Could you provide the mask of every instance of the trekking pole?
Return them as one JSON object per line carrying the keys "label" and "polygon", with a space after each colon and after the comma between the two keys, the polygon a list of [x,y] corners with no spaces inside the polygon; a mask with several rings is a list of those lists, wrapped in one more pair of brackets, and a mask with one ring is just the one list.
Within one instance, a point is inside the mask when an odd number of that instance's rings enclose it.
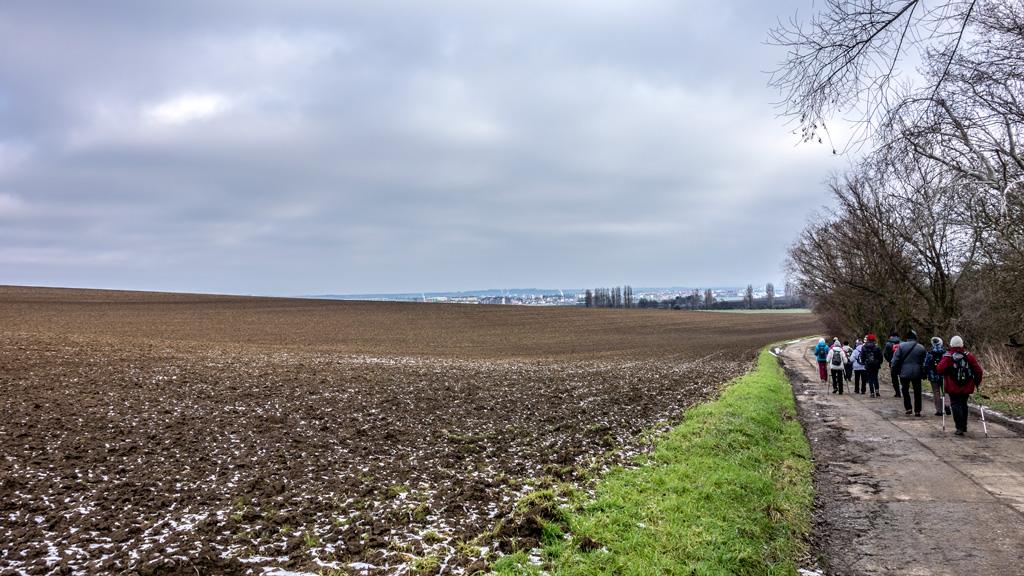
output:
{"label": "trekking pole", "polygon": [[983,428],[986,438],[988,437],[987,425],[985,419],[984,411],[984,407],[981,401],[981,395],[979,391],[977,394],[977,401],[979,405],[980,412]]}

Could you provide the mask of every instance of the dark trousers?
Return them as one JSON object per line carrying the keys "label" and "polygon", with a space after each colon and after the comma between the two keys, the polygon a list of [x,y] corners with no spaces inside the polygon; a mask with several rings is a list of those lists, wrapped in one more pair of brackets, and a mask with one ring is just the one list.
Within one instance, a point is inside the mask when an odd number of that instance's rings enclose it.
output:
{"label": "dark trousers", "polygon": [[967,402],[970,395],[962,393],[956,393],[950,392],[949,394],[952,414],[957,431],[958,430],[966,432],[967,428],[967,421],[969,412]]}
{"label": "dark trousers", "polygon": [[855,393],[863,393],[867,391],[868,383],[866,370],[854,370],[854,375]]}
{"label": "dark trousers", "polygon": [[880,393],[879,381],[878,377],[880,366],[876,366],[868,365],[867,370],[867,381],[870,393]]}
{"label": "dark trousers", "polygon": [[839,394],[843,394],[844,370],[840,369],[841,370],[832,370],[831,372],[833,384],[833,391],[837,391]]}
{"label": "dark trousers", "polygon": [[899,375],[891,370],[890,369],[890,374],[893,388],[896,394],[896,396],[900,396],[901,392],[900,387],[901,386],[900,381]]}
{"label": "dark trousers", "polygon": [[[919,378],[915,379],[905,378],[901,378],[902,389],[902,393],[905,409],[910,411],[912,408],[915,413],[920,413],[922,405],[922,380]],[[912,407],[909,388],[913,385],[914,398]]]}

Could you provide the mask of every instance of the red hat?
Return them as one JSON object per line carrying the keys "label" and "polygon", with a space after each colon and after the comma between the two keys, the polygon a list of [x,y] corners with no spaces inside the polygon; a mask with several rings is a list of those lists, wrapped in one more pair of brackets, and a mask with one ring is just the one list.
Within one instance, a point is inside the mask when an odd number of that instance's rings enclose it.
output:
{"label": "red hat", "polygon": [[869,341],[875,341],[876,339],[875,335],[871,334],[870,334],[865,338]]}

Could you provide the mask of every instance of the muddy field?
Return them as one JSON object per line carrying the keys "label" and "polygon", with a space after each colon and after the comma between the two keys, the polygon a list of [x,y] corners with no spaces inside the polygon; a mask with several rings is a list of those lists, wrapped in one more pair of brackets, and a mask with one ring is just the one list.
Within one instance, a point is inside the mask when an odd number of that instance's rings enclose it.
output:
{"label": "muddy field", "polygon": [[687,407],[714,397],[721,384],[745,370],[763,344],[821,331],[812,316],[338,302],[0,287],[0,574],[100,573],[195,574],[299,572],[381,574],[471,574],[505,552],[536,544],[538,522],[514,508],[519,498],[554,481],[580,484],[643,450],[650,432],[675,421]]}

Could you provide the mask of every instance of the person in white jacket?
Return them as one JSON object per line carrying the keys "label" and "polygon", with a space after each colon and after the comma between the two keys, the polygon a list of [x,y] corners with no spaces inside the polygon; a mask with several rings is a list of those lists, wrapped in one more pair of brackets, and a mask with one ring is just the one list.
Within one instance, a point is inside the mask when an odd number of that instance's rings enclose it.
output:
{"label": "person in white jacket", "polygon": [[868,386],[867,379],[867,366],[863,361],[861,356],[863,351],[863,340],[858,339],[855,347],[850,357],[853,366],[854,376],[855,393],[866,394]]}
{"label": "person in white jacket", "polygon": [[845,373],[845,367],[849,359],[839,340],[836,338],[833,344],[829,351],[826,363],[831,373],[834,393],[843,394],[843,385]]}

